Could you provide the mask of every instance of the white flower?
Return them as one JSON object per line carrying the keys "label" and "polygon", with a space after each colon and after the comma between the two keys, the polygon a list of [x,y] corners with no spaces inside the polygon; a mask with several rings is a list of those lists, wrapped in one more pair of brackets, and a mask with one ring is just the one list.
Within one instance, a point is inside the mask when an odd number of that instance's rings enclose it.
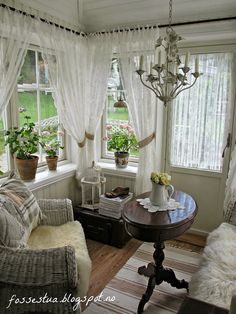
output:
{"label": "white flower", "polygon": [[42,134],[42,136],[46,136],[44,137],[50,136],[50,132],[48,131],[43,131]]}
{"label": "white flower", "polygon": [[58,136],[64,136],[64,132],[63,131],[59,131],[57,132]]}
{"label": "white flower", "polygon": [[26,109],[23,107],[19,107],[18,111],[20,112],[18,113],[26,112]]}

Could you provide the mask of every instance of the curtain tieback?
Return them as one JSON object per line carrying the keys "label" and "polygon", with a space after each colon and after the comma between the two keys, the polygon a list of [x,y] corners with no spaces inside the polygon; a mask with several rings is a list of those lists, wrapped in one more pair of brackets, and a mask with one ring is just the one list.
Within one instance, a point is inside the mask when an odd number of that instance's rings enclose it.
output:
{"label": "curtain tieback", "polygon": [[85,131],[85,137],[90,140],[94,140],[94,134],[91,134]]}
{"label": "curtain tieback", "polygon": [[155,133],[153,131],[153,133],[144,139],[138,142],[138,144],[139,148],[143,148],[151,143],[152,141],[155,137]]}
{"label": "curtain tieback", "polygon": [[78,142],[78,146],[81,148],[83,148],[85,146],[86,140],[86,139],[93,140],[94,140],[94,134],[91,134],[85,131],[85,135],[83,141],[82,142]]}

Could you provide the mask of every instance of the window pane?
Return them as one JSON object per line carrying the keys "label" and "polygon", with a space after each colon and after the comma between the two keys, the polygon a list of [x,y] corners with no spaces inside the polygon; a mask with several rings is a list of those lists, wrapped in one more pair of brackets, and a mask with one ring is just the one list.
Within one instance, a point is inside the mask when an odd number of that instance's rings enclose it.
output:
{"label": "window pane", "polygon": [[[107,121],[108,123],[112,123],[115,119],[115,121],[120,120],[124,122],[126,122],[129,120],[128,109],[126,108],[114,108],[114,103],[118,101],[118,99],[117,95],[119,91],[118,92],[114,91],[108,91],[107,102]],[[124,97],[123,98],[124,100]]]}
{"label": "window pane", "polygon": [[38,53],[38,65],[39,79],[39,83],[41,86],[42,87],[50,87],[49,83],[48,72],[48,64],[43,60],[42,55],[41,53]]}
{"label": "window pane", "polygon": [[[112,126],[112,132],[120,130],[120,126],[125,125],[129,125],[132,129],[132,123],[130,120],[128,109],[127,107],[117,108],[113,106],[117,101],[121,99],[126,101],[126,94],[123,85],[118,61],[115,57],[112,61],[110,75],[108,82],[107,100],[105,117],[106,117],[105,125],[109,125]],[[107,157],[114,156],[114,148],[113,151],[105,141],[105,154]],[[104,127],[103,134],[104,138],[111,136],[111,130],[108,132]],[[138,150],[130,150],[130,155],[133,157],[138,157]]]}
{"label": "window pane", "polygon": [[24,63],[22,67],[20,76],[18,78],[18,84],[35,84],[36,82],[36,65],[35,52],[31,50],[28,50],[28,51],[25,58]]}
{"label": "window pane", "polygon": [[[233,66],[233,56],[229,53],[219,53],[217,54],[211,54],[199,55],[200,61],[200,72],[204,73],[198,80],[195,86],[188,90],[179,94],[172,104],[171,141],[170,161],[172,166],[201,169],[205,170],[222,171],[222,153],[228,121],[227,116],[231,103],[231,78]],[[190,67],[194,69],[194,56],[192,58]]]}
{"label": "window pane", "polygon": [[27,111],[19,115],[20,126],[22,126],[25,121],[24,116],[27,115],[31,117],[31,122],[32,120],[35,124],[36,123],[38,122],[37,103],[37,92],[35,91],[18,91],[18,108],[23,107]]}

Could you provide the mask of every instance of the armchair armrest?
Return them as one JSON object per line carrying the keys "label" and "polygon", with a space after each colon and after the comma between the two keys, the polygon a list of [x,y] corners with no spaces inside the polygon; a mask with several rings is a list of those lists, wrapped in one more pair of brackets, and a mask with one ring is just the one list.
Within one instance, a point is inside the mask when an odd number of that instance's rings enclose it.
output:
{"label": "armchair armrest", "polygon": [[71,200],[67,199],[41,199],[37,200],[38,204],[46,218],[42,220],[41,225],[53,225],[55,226],[63,224],[69,221],[73,221],[74,220],[73,213],[73,209]]}
{"label": "armchair armrest", "polygon": [[0,246],[0,282],[13,285],[25,287],[41,287],[51,285],[58,285],[70,289],[75,289],[77,285],[77,268],[76,264],[75,251],[73,247],[67,246],[58,248],[38,250],[24,249],[17,249]]}

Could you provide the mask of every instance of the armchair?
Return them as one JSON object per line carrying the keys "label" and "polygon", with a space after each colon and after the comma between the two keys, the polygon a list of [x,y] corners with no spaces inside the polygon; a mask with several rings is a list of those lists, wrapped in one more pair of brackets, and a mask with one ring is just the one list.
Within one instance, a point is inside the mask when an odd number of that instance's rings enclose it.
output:
{"label": "armchair", "polygon": [[[71,201],[67,199],[62,200],[49,199],[45,200],[38,200],[38,204],[42,212],[43,216],[40,223],[30,234],[26,248],[12,248],[4,246],[0,246],[0,313],[26,313],[30,312],[39,313],[53,313],[57,314],[80,313],[80,307],[73,308],[76,302],[72,302],[72,297],[81,297],[85,295],[88,289],[91,269],[91,261],[89,257],[84,235],[82,227],[78,221],[74,221]],[[32,302],[34,297],[37,302]]]}

